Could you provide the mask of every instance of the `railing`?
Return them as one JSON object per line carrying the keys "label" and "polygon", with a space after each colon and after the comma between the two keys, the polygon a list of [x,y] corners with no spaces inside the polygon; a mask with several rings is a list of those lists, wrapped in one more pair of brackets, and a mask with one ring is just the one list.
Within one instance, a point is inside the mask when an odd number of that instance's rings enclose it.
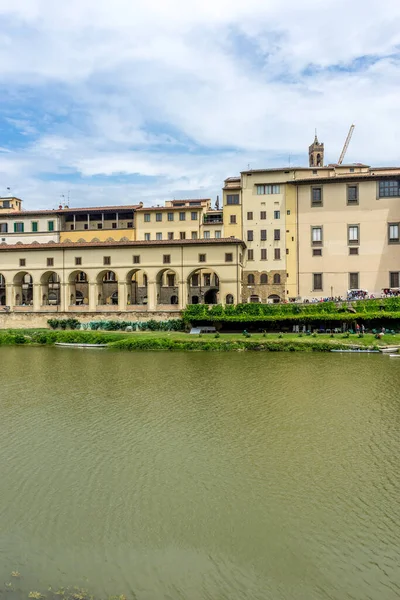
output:
{"label": "railing", "polygon": [[223,224],[223,219],[222,215],[217,217],[212,217],[212,218],[204,216],[203,220],[203,224],[209,225],[216,224]]}

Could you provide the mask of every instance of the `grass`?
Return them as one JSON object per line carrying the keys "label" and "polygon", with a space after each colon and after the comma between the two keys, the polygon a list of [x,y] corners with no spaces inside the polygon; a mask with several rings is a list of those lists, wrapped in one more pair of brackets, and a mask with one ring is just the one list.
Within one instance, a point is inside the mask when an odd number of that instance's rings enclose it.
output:
{"label": "grass", "polygon": [[343,334],[318,334],[310,335],[291,333],[254,333],[246,337],[241,333],[221,333],[216,338],[214,334],[190,335],[183,332],[135,332],[81,331],[77,330],[69,331],[52,331],[48,329],[0,330],[0,345],[52,345],[56,342],[83,343],[107,343],[114,348],[134,350],[150,350],[154,349],[179,350],[236,350],[245,349],[277,351],[281,350],[298,351],[326,351],[333,348],[344,348],[357,346],[363,348],[382,347],[388,345],[400,345],[400,334],[385,334],[382,339],[376,339],[372,333],[367,333],[362,337],[351,333],[348,337]]}

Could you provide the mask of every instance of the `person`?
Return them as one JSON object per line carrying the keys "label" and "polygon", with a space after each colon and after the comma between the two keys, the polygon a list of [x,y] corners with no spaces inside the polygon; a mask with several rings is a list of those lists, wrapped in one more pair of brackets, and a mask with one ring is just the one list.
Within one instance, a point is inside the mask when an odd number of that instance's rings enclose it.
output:
{"label": "person", "polygon": [[363,335],[365,332],[365,327],[363,323],[361,326],[361,331]]}
{"label": "person", "polygon": [[360,332],[360,326],[357,322],[356,327],[356,333],[359,334]]}

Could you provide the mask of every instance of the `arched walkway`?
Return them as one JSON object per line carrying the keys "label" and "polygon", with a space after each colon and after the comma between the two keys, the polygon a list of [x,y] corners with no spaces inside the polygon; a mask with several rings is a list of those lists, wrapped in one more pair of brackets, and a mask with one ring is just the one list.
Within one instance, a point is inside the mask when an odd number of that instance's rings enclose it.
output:
{"label": "arched walkway", "polygon": [[231,294],[227,294],[225,301],[226,304],[229,305],[234,304],[234,296]]}
{"label": "arched walkway", "polygon": [[23,271],[16,274],[13,281],[14,287],[14,301],[16,306],[28,306],[33,305],[33,280],[31,274],[25,271]]}
{"label": "arched walkway", "polygon": [[178,278],[177,274],[174,270],[166,268],[162,270],[157,274],[156,283],[157,304],[165,304],[170,305],[179,303],[179,291]]}
{"label": "arched walkway", "polygon": [[196,304],[200,303],[205,304],[217,304],[219,300],[219,278],[216,272],[209,268],[201,268],[193,271],[188,278],[188,300],[189,304]]}
{"label": "arched walkway", "polygon": [[278,303],[280,302],[280,298],[279,295],[273,294],[268,296],[268,302],[271,303]]}
{"label": "arched walkway", "polygon": [[108,271],[104,270],[98,274],[96,279],[97,285],[97,306],[108,305],[118,305],[118,280],[116,275],[114,271]]}
{"label": "arched walkway", "polygon": [[147,305],[148,301],[148,277],[146,273],[141,269],[134,269],[128,272],[126,279],[127,289],[127,305]]}
{"label": "arched walkway", "polygon": [[41,277],[40,282],[40,300],[42,306],[51,305],[59,305],[61,297],[60,283],[60,279],[57,273],[52,271],[44,273]]}
{"label": "arched walkway", "polygon": [[5,278],[0,272],[0,306],[5,306],[6,304],[6,283]]}
{"label": "arched walkway", "polygon": [[88,277],[85,272],[76,270],[70,273],[68,280],[68,301],[70,306],[79,305],[89,305],[89,288]]}
{"label": "arched walkway", "polygon": [[251,295],[249,299],[250,303],[260,303],[261,301],[260,297],[257,295]]}

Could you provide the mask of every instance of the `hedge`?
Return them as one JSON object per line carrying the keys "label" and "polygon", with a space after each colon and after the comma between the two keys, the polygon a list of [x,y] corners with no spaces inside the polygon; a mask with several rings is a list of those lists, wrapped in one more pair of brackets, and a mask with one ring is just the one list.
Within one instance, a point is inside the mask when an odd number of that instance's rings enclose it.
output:
{"label": "hedge", "polygon": [[173,319],[165,321],[161,321],[151,320],[142,322],[134,321],[122,321],[104,320],[92,321],[88,323],[81,323],[75,318],[68,319],[48,319],[47,324],[53,329],[71,329],[115,331],[125,331],[127,327],[132,327],[133,331],[184,331],[184,321],[180,319]]}

